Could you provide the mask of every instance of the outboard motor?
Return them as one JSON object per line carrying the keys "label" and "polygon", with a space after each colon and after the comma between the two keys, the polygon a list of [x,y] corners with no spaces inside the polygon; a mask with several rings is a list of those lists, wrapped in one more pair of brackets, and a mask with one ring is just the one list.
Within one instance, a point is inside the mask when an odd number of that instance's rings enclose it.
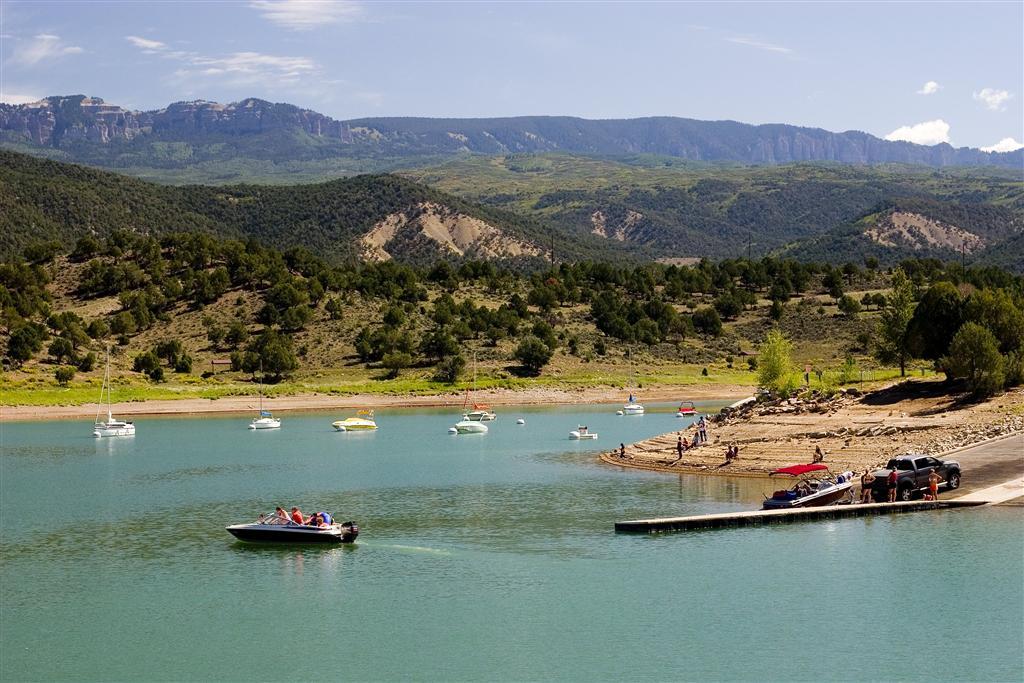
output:
{"label": "outboard motor", "polygon": [[358,536],[359,532],[359,526],[353,521],[348,521],[341,524],[342,535],[341,540],[344,543],[353,543]]}

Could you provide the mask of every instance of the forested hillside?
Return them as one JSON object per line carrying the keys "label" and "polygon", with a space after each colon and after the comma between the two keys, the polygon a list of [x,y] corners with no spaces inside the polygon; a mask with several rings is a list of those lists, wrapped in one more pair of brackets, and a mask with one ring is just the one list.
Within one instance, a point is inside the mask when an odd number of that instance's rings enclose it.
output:
{"label": "forested hillside", "polygon": [[282,252],[254,241],[227,240],[200,233],[169,233],[159,238],[116,230],[105,238],[80,237],[68,255],[49,243],[30,244],[24,255],[0,264],[0,346],[7,369],[29,379],[45,371],[64,384],[80,373],[95,373],[98,353],[112,344],[118,369],[155,381],[215,374],[209,360],[229,357],[233,381],[243,380],[260,368],[274,381],[296,375],[310,377],[359,365],[384,380],[409,372],[426,381],[451,385],[465,372],[469,355],[479,358],[492,376],[504,377],[625,370],[642,358],[645,368],[695,366],[734,376],[757,366],[751,355],[770,329],[779,328],[795,340],[801,360],[850,377],[859,362],[905,368],[919,358],[955,373],[960,367],[945,359],[958,329],[972,323],[985,329],[979,341],[998,367],[989,389],[1024,380],[1024,279],[997,269],[966,269],[929,260],[906,261],[895,271],[880,270],[875,260],[834,266],[777,259],[705,261],[691,267],[652,263],[630,266],[585,261],[523,272],[500,268],[491,262],[467,261],[456,268],[444,260],[423,268],[395,263],[334,265],[299,247]]}
{"label": "forested hillside", "polygon": [[[805,259],[841,262],[867,253],[889,264],[908,257],[959,258],[962,241],[968,240],[967,255],[974,262],[987,262],[990,257],[1012,264],[1021,242],[1012,240],[1024,230],[1024,180],[1014,171],[952,169],[931,172],[904,166],[853,167],[834,164],[806,164],[769,167],[710,167],[651,157],[638,157],[625,162],[557,155],[512,155],[503,157],[465,159],[430,168],[405,171],[405,175],[469,199],[538,217],[577,235],[597,235],[608,242],[632,246],[660,258],[727,257],[750,254],[786,253]],[[885,234],[869,235],[879,222],[894,213],[919,215],[931,222],[920,227],[921,239],[891,239]]]}
{"label": "forested hillside", "polygon": [[[380,222],[390,218],[397,224],[411,223],[429,207],[434,217],[471,218],[491,230],[492,238],[529,245],[540,258],[551,243],[550,229],[538,220],[517,215],[496,207],[482,206],[394,175],[368,175],[318,184],[283,187],[239,186],[225,187],[156,185],[114,174],[0,150],[0,255],[10,257],[32,242],[52,240],[69,247],[81,235],[107,236],[118,230],[158,236],[174,231],[195,230],[223,237],[256,239],[265,245],[285,249],[298,245],[314,251],[330,261],[359,260],[363,255],[362,237]],[[458,253],[424,229],[393,242],[393,256],[409,261],[432,260],[438,256],[471,257],[477,253],[472,240]],[[594,237],[558,245],[563,258],[612,253]]]}

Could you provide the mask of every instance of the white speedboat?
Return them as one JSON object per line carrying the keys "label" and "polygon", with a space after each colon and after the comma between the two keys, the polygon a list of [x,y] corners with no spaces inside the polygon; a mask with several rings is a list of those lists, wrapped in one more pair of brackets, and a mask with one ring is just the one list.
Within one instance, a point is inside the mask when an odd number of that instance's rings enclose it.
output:
{"label": "white speedboat", "polygon": [[[107,437],[135,436],[135,426],[132,422],[115,419],[112,415],[111,408],[111,388],[109,354],[109,346],[106,355],[106,366],[101,391],[100,402],[97,415],[94,421],[93,437]],[[101,419],[101,414],[104,404],[106,408],[106,419]]]}
{"label": "white speedboat", "polygon": [[455,429],[458,434],[485,434],[489,431],[487,426],[481,422],[464,418],[463,420],[455,424],[453,428]]}
{"label": "white speedboat", "polygon": [[569,432],[569,438],[572,440],[589,440],[598,438],[598,434],[590,431],[586,425],[579,425],[577,429]]}
{"label": "white speedboat", "polygon": [[333,422],[332,425],[338,432],[359,431],[370,431],[379,429],[374,419],[374,414],[372,410],[360,410],[355,417],[349,417],[343,420]]}

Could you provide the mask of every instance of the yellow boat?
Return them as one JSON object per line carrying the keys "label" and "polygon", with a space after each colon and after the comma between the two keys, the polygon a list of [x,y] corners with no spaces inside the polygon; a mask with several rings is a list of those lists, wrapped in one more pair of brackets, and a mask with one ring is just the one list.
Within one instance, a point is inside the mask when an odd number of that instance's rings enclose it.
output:
{"label": "yellow boat", "polygon": [[332,425],[336,430],[341,432],[352,431],[365,431],[379,429],[374,419],[374,414],[372,410],[359,410],[356,417],[350,417],[343,420],[335,421]]}

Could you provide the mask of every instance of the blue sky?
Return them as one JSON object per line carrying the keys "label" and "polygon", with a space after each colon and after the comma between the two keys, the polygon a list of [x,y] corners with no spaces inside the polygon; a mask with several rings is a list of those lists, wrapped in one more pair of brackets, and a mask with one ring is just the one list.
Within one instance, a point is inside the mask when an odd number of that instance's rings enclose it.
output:
{"label": "blue sky", "polygon": [[66,2],[0,0],[0,99],[15,103],[53,94],[87,93],[130,108],[155,109],[177,100],[204,99],[228,102],[251,96],[300,105],[340,118],[371,116],[465,117],[555,114],[610,118],[662,115],[813,126],[839,131],[852,129],[929,144],[945,141],[957,146],[1012,148],[1024,140],[1024,3],[631,3],[384,3],[308,0],[241,0],[226,2]]}

